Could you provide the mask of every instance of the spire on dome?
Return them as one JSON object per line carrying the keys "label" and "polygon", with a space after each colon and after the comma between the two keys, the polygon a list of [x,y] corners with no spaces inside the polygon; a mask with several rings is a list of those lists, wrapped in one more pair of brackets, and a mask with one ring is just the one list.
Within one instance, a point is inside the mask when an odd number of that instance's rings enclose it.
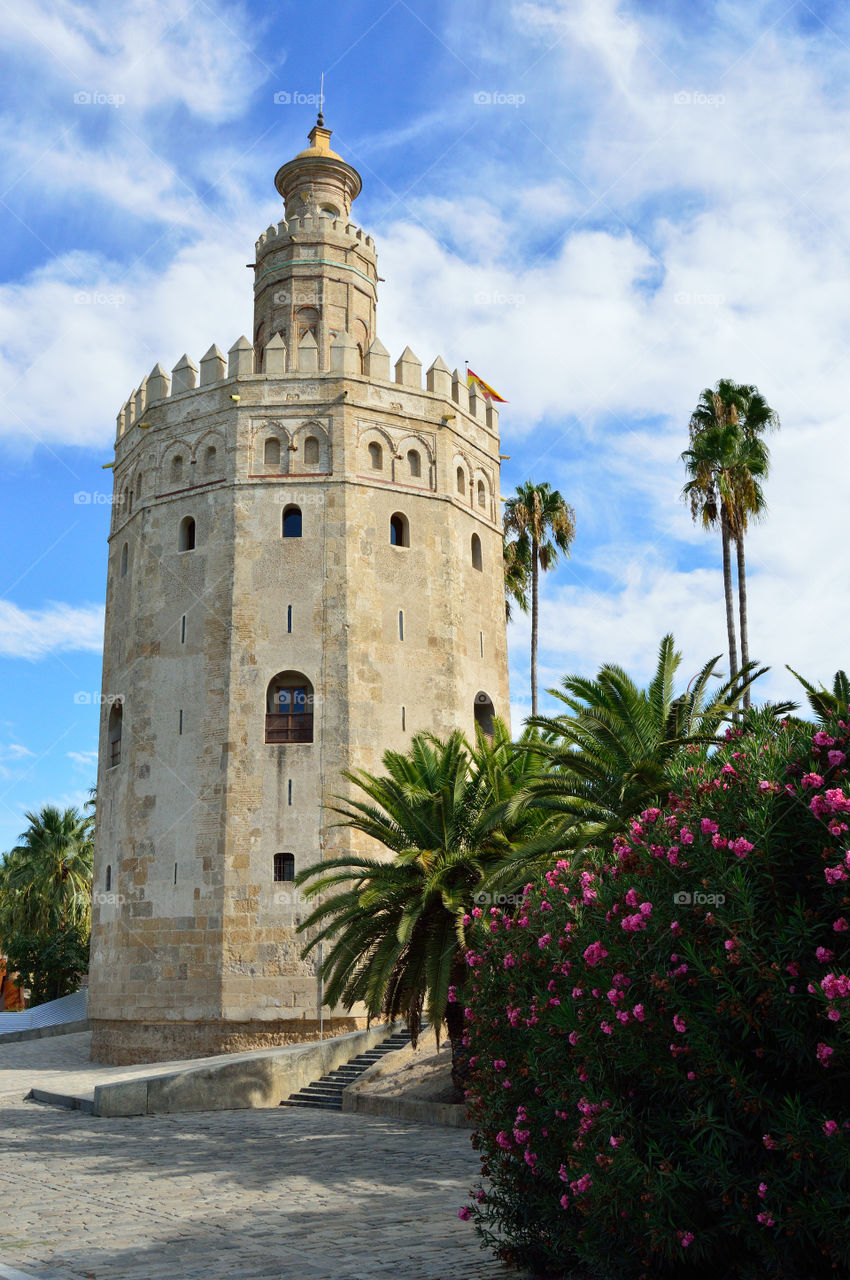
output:
{"label": "spire on dome", "polygon": [[360,174],[329,146],[332,130],[326,127],[322,110],[323,103],[321,94],[316,123],[308,135],[310,145],[281,167],[275,177],[275,185],[285,202],[287,218],[314,215],[321,211],[327,213],[336,210],[335,216],[350,217],[351,203],[360,192],[362,185]]}

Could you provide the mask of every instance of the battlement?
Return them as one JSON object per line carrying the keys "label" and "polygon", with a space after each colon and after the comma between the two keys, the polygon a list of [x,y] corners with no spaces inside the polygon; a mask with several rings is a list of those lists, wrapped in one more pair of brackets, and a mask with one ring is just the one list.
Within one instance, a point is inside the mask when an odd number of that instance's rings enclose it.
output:
{"label": "battlement", "polygon": [[323,237],[331,233],[339,237],[346,237],[361,242],[364,247],[374,253],[375,249],[373,237],[364,233],[362,229],[355,224],[341,219],[332,219],[325,216],[304,216],[281,220],[277,225],[271,224],[260,236],[255,244],[255,251],[258,256],[272,247],[278,247],[282,241],[289,242],[291,238],[299,234],[311,236],[319,235]]}
{"label": "battlement", "polygon": [[[293,351],[288,351],[280,335],[275,335],[263,351],[263,370],[256,372],[254,348],[244,334],[230,347],[226,356],[214,343],[197,364],[185,353],[169,374],[159,362],[132,392],[117,415],[117,438],[121,438],[132,428],[146,429],[150,424],[144,421],[148,409],[179,396],[201,395],[224,382],[249,379],[254,382],[282,379],[350,377],[365,382],[436,397],[496,435],[498,431],[498,411],[495,405],[478,395],[474,387],[467,389],[466,378],[457,368],[452,372],[438,355],[427,370],[423,387],[422,363],[408,345],[391,368],[390,354],[377,338],[362,358],[355,340],[345,331],[331,341],[329,367],[319,371],[316,340],[308,331]],[[443,415],[446,420],[454,416],[451,412]]]}

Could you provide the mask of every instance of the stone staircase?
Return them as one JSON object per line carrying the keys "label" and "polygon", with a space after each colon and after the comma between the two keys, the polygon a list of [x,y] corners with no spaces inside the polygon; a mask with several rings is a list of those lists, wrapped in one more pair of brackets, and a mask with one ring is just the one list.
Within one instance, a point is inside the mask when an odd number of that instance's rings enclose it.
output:
{"label": "stone staircase", "polygon": [[408,1030],[403,1030],[393,1034],[367,1051],[361,1053],[330,1073],[311,1083],[281,1102],[280,1106],[308,1107],[340,1111],[342,1107],[342,1097],[344,1089],[354,1082],[371,1066],[388,1053],[402,1048],[411,1042]]}

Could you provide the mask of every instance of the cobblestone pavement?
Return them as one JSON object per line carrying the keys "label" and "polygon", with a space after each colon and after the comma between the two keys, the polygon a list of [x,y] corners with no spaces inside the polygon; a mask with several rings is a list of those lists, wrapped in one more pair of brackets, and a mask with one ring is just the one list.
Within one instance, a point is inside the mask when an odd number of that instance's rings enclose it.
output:
{"label": "cobblestone pavement", "polygon": [[[52,1280],[431,1280],[511,1280],[516,1276],[480,1250],[470,1224],[456,1217],[478,1170],[467,1132],[356,1115],[290,1108],[106,1120],[22,1101],[30,1050],[41,1050],[43,1073],[60,1076],[62,1052],[57,1042],[77,1036],[5,1047],[0,1058],[0,1179],[4,1229],[0,1237],[0,1280],[20,1274]],[[65,1043],[66,1066],[84,1073],[80,1047]],[[18,1074],[12,1075],[9,1059],[14,1048]]]}

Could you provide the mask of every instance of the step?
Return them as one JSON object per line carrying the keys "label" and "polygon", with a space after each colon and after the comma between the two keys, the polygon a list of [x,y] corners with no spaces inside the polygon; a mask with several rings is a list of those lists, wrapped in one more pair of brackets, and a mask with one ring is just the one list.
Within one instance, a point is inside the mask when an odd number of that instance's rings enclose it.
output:
{"label": "step", "polygon": [[339,1102],[304,1100],[296,1095],[289,1099],[281,1101],[279,1105],[306,1108],[331,1110],[342,1111],[342,1106],[341,1099]]}

